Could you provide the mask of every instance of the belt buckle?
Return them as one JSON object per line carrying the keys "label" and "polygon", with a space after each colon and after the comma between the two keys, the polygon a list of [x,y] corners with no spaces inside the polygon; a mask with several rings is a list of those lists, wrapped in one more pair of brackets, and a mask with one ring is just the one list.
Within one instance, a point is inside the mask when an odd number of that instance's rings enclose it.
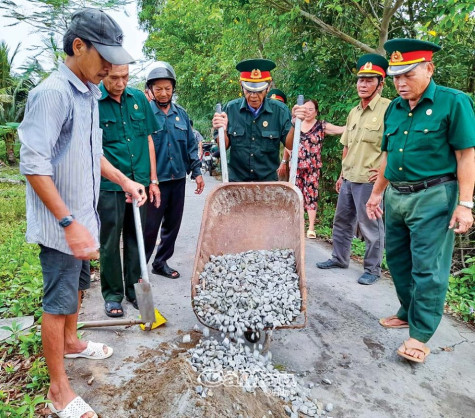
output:
{"label": "belt buckle", "polygon": [[411,193],[413,192],[413,188],[412,185],[407,185],[409,186],[398,186],[397,189],[399,192],[404,193]]}

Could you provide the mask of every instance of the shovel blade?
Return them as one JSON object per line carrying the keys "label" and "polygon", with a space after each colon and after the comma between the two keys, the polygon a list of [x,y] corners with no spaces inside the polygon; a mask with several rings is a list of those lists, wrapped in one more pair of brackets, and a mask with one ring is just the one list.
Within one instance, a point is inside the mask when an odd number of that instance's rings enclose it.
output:
{"label": "shovel blade", "polygon": [[144,322],[148,322],[153,323],[155,319],[155,313],[152,292],[151,288],[150,283],[144,282],[139,283],[135,283],[134,286],[135,291],[138,305],[141,317]]}

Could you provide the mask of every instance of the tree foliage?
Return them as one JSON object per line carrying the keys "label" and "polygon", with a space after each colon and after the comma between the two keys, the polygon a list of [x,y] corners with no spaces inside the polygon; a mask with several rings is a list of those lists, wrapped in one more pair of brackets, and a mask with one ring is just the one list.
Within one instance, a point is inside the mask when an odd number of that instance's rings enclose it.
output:
{"label": "tree foliage", "polygon": [[[178,100],[190,113],[199,129],[208,132],[215,104],[237,98],[240,93],[236,63],[245,58],[262,57],[274,60],[278,65],[273,74],[275,85],[285,91],[292,105],[299,94],[318,99],[321,110],[321,117],[334,123],[343,124],[349,111],[358,101],[355,91],[355,64],[359,56],[367,52],[384,53],[383,44],[388,39],[399,37],[415,37],[439,43],[444,49],[436,55],[437,69],[435,79],[439,83],[474,93],[475,60],[473,41],[475,19],[473,0],[435,0],[430,2],[416,0],[139,0],[139,17],[142,27],[150,33],[143,49],[150,58],[168,61],[175,67],[178,79]],[[341,148],[336,138],[328,138],[323,149],[324,161],[321,204],[335,199],[333,185],[340,168]],[[389,99],[396,96],[392,82],[388,81],[384,93]]]}

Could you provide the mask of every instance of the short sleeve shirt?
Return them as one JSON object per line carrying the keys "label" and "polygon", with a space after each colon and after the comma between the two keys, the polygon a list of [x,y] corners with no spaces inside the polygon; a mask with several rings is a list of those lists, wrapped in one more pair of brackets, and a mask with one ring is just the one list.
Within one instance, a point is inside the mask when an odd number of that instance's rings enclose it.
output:
{"label": "short sleeve shirt", "polygon": [[385,115],[385,128],[382,146],[382,150],[388,152],[385,176],[390,182],[415,182],[452,173],[456,173],[457,165],[454,151],[475,147],[475,121],[473,103],[470,97],[461,91],[437,85],[432,79],[418,104],[411,110],[408,101],[399,97],[392,102]]}
{"label": "short sleeve shirt", "polygon": [[265,99],[259,114],[255,118],[247,106],[246,98],[240,98],[228,103],[223,110],[228,115],[228,125],[227,132],[230,144],[229,181],[277,181],[277,171],[280,160],[280,143],[285,144],[286,137],[291,127],[291,115],[289,109],[282,103],[276,100]]}
{"label": "short sleeve shirt", "polygon": [[351,110],[347,119],[346,128],[342,136],[340,141],[343,145],[348,147],[348,152],[342,163],[343,177],[350,181],[358,183],[367,183],[370,176],[369,170],[373,168],[379,168],[382,157],[381,146],[383,131],[383,126],[384,114],[390,103],[389,99],[383,98],[377,94],[371,101],[365,109],[360,104]]}
{"label": "short sleeve shirt", "polygon": [[[111,164],[129,178],[145,186],[150,185],[150,158],[148,140],[148,136],[157,130],[158,126],[144,93],[136,89],[126,87],[120,99],[120,103],[110,97],[102,82],[99,87],[102,93],[99,103],[100,125],[103,131],[103,151],[106,158]],[[102,176],[101,183],[101,191],[122,191],[121,187]]]}

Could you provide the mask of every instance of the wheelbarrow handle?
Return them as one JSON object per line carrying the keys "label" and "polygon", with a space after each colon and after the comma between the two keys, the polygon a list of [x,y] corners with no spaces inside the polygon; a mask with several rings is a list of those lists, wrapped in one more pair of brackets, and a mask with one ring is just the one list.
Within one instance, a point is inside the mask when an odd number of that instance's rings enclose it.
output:
{"label": "wheelbarrow handle", "polygon": [[[298,160],[298,151],[300,142],[301,126],[302,120],[296,117],[295,123],[293,143],[292,152],[290,173],[289,176],[289,183],[296,185],[296,179]],[[304,103],[304,95],[298,95],[297,101],[297,105],[302,106]]]}
{"label": "wheelbarrow handle", "polygon": [[138,202],[135,198],[132,203],[134,219],[135,223],[136,234],[138,247],[141,271],[141,278],[145,283],[150,283],[149,278],[146,260],[145,254],[143,234],[139,208],[138,206]]}
{"label": "wheelbarrow handle", "polygon": [[[221,169],[222,179],[223,183],[228,183],[229,181],[227,161],[226,150],[225,139],[224,128],[218,128],[218,135],[220,155]],[[219,102],[216,106],[216,113],[222,113],[222,107]]]}

